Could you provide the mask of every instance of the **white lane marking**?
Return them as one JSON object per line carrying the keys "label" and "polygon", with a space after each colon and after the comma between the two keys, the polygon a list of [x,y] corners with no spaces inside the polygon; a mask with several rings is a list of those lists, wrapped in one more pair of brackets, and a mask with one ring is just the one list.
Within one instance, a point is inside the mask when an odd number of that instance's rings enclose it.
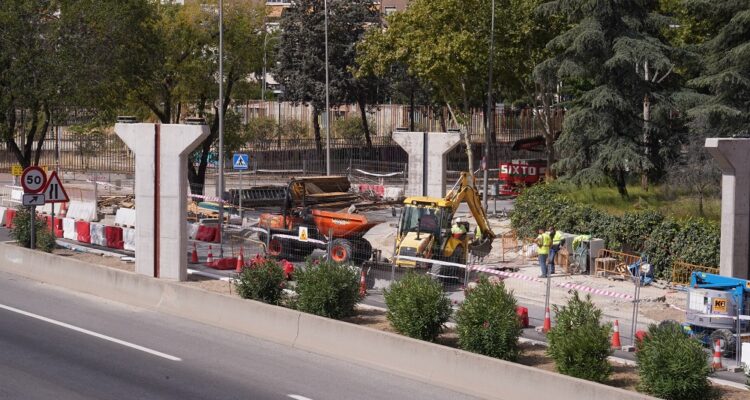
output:
{"label": "white lane marking", "polygon": [[311,400],[313,399],[299,395],[293,394],[289,394],[288,397],[293,399],[296,400]]}
{"label": "white lane marking", "polygon": [[0,304],[0,308],[49,323],[75,331],[125,346],[134,349],[173,361],[182,361],[182,359],[171,355],[167,354],[142,346],[125,341],[98,333],[82,328],[49,318],[35,314],[12,307]]}

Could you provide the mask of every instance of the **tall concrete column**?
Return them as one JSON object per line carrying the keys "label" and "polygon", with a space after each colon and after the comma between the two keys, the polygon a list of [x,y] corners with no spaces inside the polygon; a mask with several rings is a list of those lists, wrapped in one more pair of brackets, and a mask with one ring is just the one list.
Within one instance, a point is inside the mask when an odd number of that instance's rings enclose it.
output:
{"label": "tall concrete column", "polygon": [[446,155],[460,142],[460,134],[456,132],[447,133],[439,132],[393,132],[393,138],[408,154],[409,158],[408,167],[409,171],[406,195],[413,196],[445,197],[446,192]]}
{"label": "tall concrete column", "polygon": [[187,279],[187,239],[184,231],[187,208],[187,156],[210,133],[207,125],[160,124],[140,123],[136,124],[118,123],[115,127],[115,132],[135,154],[136,238],[136,273],[160,278],[183,281]]}
{"label": "tall concrete column", "polygon": [[721,248],[720,271],[721,275],[746,279],[750,278],[750,138],[707,138],[705,144],[706,149],[717,161],[722,171],[721,226]]}

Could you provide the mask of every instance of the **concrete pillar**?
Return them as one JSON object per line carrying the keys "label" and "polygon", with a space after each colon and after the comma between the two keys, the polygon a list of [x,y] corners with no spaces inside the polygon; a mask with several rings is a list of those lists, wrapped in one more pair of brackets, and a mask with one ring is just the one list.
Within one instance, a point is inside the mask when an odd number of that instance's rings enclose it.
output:
{"label": "concrete pillar", "polygon": [[707,138],[705,144],[706,149],[717,161],[722,171],[721,224],[721,248],[720,271],[721,275],[746,279],[750,278],[750,138]]}
{"label": "concrete pillar", "polygon": [[[144,275],[182,281],[187,279],[187,239],[184,231],[187,208],[187,156],[210,133],[207,125],[189,125],[175,124],[161,125],[146,123],[131,124],[118,122],[115,126],[115,132],[135,154],[136,252],[136,273]],[[159,211],[157,220],[156,207]]]}
{"label": "concrete pillar", "polygon": [[417,196],[444,197],[446,193],[446,154],[452,150],[460,141],[460,134],[456,132],[447,133],[437,132],[393,132],[393,139],[407,152],[409,157],[408,170],[409,174],[406,192],[406,196]]}

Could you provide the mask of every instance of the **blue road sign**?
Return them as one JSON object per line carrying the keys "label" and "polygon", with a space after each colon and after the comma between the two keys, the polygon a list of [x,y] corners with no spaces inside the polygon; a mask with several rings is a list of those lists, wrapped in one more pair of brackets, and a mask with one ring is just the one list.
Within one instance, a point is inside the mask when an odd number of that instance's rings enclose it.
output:
{"label": "blue road sign", "polygon": [[233,169],[236,170],[248,170],[249,168],[249,156],[246,154],[235,153],[234,155],[233,153]]}

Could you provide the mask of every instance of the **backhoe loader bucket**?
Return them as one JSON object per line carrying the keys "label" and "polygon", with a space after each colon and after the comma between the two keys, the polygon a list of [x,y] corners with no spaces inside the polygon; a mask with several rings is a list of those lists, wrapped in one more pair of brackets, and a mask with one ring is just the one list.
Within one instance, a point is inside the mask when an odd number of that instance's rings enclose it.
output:
{"label": "backhoe loader bucket", "polygon": [[469,247],[470,254],[480,258],[486,257],[491,252],[492,248],[492,239],[486,238],[479,242],[470,244]]}

